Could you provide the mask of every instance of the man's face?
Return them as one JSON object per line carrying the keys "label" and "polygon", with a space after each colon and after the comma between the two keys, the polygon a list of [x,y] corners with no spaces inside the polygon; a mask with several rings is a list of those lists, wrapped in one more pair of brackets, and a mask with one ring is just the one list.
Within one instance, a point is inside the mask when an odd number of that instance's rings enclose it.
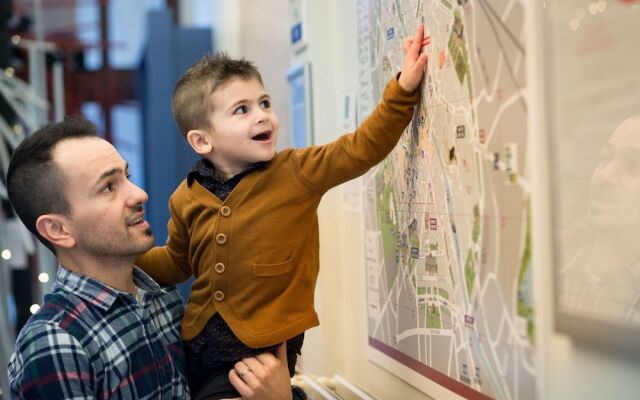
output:
{"label": "man's face", "polygon": [[134,257],[152,248],[154,241],[148,222],[144,220],[143,204],[148,200],[147,194],[128,179],[127,164],[112,145],[100,138],[91,137],[85,138],[64,140],[56,146],[53,159],[66,178],[64,193],[71,208],[68,224],[71,234],[75,241],[74,249],[94,257],[107,257],[111,258]]}
{"label": "man's face", "polygon": [[593,174],[591,184],[589,215],[589,221],[593,227],[601,229],[637,229],[640,218],[638,207],[640,203],[640,116],[635,116],[624,121],[616,128],[607,145],[604,158]]}
{"label": "man's face", "polygon": [[239,173],[256,162],[272,160],[275,154],[275,147],[279,126],[279,121],[271,106],[271,99],[257,79],[247,79],[234,78],[215,90],[211,96],[213,111],[209,118],[210,127],[208,131],[211,136],[213,148],[213,160],[215,168],[231,175]]}

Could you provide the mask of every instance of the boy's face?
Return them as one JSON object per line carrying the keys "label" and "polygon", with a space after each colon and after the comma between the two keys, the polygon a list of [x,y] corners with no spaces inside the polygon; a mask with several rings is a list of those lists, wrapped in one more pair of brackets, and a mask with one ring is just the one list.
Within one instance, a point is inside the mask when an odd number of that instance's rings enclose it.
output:
{"label": "boy's face", "polygon": [[271,160],[275,154],[275,147],[279,126],[278,118],[271,107],[271,98],[265,91],[261,83],[255,79],[248,79],[234,78],[215,90],[211,96],[213,110],[209,118],[211,139],[213,148],[211,160],[218,171],[228,176],[232,176],[241,172],[251,165],[257,162]]}

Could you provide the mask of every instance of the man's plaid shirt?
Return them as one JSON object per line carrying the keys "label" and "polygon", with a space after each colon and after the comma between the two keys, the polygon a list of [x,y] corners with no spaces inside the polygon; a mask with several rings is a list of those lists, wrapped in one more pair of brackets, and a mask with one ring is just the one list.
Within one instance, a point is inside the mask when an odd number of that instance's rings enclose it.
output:
{"label": "man's plaid shirt", "polygon": [[180,334],[180,323],[183,312],[183,303],[176,289],[162,288],[143,272],[134,267],[134,283],[145,292],[140,304],[131,294],[114,289],[86,276],[82,276],[60,267],[52,292],[46,295],[42,307],[28,322],[19,334],[9,366],[9,375],[12,397],[34,399],[176,399],[190,398],[185,373],[184,355]]}

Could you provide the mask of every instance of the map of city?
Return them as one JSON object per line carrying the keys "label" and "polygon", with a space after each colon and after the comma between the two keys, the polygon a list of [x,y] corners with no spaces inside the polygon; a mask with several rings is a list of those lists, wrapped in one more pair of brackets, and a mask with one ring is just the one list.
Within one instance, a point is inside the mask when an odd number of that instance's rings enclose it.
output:
{"label": "map of city", "polygon": [[[364,119],[380,98],[387,81],[402,67],[402,39],[415,33],[417,24],[423,23],[431,42],[423,49],[429,56],[422,101],[395,151],[363,178],[369,347],[378,355],[375,360],[434,397],[443,390],[449,398],[534,399],[536,370],[531,269],[527,112],[525,0],[361,0],[357,1],[359,62],[358,116]],[[396,366],[400,365],[418,378],[410,378]]]}

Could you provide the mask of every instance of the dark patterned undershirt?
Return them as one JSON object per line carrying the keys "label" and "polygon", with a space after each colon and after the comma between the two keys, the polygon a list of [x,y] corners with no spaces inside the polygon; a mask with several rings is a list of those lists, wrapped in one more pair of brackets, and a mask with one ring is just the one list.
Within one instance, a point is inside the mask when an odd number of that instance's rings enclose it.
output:
{"label": "dark patterned undershirt", "polygon": [[256,170],[262,169],[267,163],[263,162],[256,163],[240,173],[225,181],[223,176],[217,171],[211,162],[205,159],[201,159],[193,166],[187,177],[188,186],[190,187],[195,179],[201,185],[217,197],[224,202],[228,196],[244,176]]}
{"label": "dark patterned undershirt", "polygon": [[[231,361],[253,356],[269,351],[274,352],[279,345],[255,349],[244,345],[233,333],[221,316],[217,312],[207,323],[202,331],[193,339],[184,343],[194,352],[200,354],[207,353],[207,359],[214,362]],[[225,181],[223,177],[218,173],[212,163],[204,158],[197,162],[189,173],[186,181],[190,187],[194,180],[224,202],[243,177],[254,171],[264,168],[267,163],[263,162],[256,163],[240,173]],[[287,340],[287,353],[300,354],[304,337],[304,333]]]}

